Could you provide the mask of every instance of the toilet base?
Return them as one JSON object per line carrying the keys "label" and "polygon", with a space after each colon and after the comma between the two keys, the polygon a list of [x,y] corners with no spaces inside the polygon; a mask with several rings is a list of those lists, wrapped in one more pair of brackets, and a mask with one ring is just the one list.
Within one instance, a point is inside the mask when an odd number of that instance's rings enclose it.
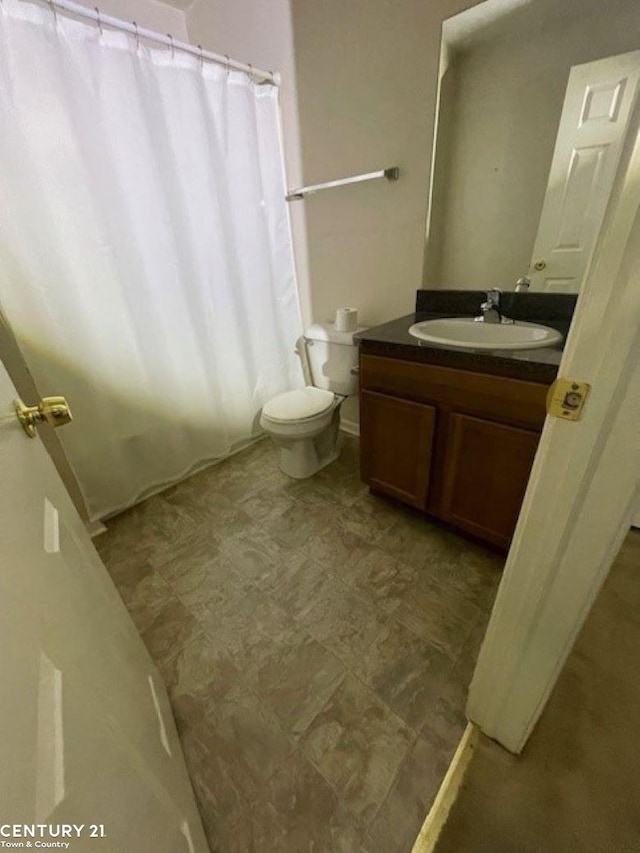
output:
{"label": "toilet base", "polygon": [[338,439],[340,418],[339,405],[334,411],[330,424],[324,430],[314,437],[308,438],[282,438],[271,435],[279,449],[279,466],[283,473],[294,479],[305,479],[312,476],[336,460],[339,456]]}
{"label": "toilet base", "polygon": [[337,459],[340,453],[336,450],[332,455],[325,458],[319,458],[313,445],[313,440],[301,440],[291,447],[281,447],[279,453],[279,466],[281,471],[290,477],[296,479],[305,479],[312,476]]}

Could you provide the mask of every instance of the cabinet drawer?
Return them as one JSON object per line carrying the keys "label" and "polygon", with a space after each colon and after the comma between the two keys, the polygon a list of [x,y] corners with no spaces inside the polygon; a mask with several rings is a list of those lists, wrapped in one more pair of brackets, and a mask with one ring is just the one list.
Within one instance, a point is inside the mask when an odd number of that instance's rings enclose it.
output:
{"label": "cabinet drawer", "polygon": [[361,476],[373,490],[386,494],[423,511],[427,504],[436,413],[433,406],[400,399],[372,392],[361,391]]}
{"label": "cabinet drawer", "polygon": [[362,355],[360,359],[360,385],[362,389],[437,405],[448,410],[462,411],[519,425],[541,429],[545,418],[545,404],[547,385],[528,381],[421,363],[404,361],[400,359],[368,355]]}

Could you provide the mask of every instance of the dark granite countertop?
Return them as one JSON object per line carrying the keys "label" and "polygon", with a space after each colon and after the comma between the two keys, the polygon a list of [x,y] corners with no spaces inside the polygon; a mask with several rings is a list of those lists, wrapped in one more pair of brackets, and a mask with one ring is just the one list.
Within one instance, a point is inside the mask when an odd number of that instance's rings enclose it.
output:
{"label": "dark granite countertop", "polygon": [[[556,377],[564,343],[548,348],[521,350],[464,350],[420,341],[409,334],[410,325],[424,320],[458,316],[477,316],[484,293],[476,291],[417,291],[416,312],[359,332],[355,336],[362,353],[392,357],[456,368],[477,371],[546,383],[552,382]],[[575,304],[575,297],[559,297],[542,294],[505,294],[504,314],[514,319],[527,320],[556,328],[566,337]]]}

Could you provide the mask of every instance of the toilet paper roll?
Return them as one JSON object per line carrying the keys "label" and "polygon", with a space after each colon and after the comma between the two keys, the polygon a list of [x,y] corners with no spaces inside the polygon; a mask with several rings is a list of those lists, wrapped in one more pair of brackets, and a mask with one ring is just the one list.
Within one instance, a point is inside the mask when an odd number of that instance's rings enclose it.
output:
{"label": "toilet paper roll", "polygon": [[339,308],[336,313],[335,327],[337,331],[350,332],[357,330],[358,312],[356,308]]}

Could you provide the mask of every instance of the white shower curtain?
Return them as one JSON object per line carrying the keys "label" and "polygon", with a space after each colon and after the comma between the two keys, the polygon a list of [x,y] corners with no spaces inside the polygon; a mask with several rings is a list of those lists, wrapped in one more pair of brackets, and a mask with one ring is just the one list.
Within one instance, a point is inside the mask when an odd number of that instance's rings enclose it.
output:
{"label": "white shower curtain", "polygon": [[301,383],[300,367],[292,350],[301,325],[283,175],[277,88],[180,52],[138,45],[134,36],[52,14],[51,7],[15,0],[1,0],[0,5],[0,303],[13,328],[42,395],[63,394],[68,398],[76,420],[58,432],[83,490],[91,516],[96,519],[136,501],[143,494],[232,449],[259,431],[258,412],[268,397]]}

